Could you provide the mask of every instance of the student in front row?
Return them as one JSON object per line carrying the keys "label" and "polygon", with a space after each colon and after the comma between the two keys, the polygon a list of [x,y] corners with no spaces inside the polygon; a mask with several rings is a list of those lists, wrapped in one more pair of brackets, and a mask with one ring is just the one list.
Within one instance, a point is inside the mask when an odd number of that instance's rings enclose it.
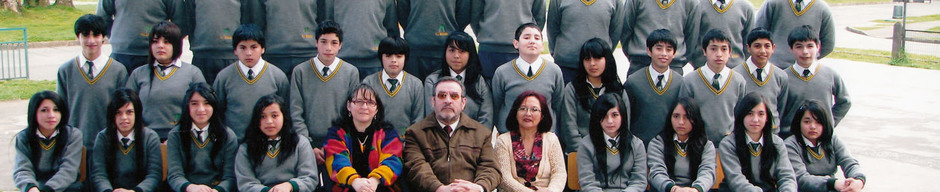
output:
{"label": "student in front row", "polygon": [[548,118],[556,119],[556,114],[562,107],[562,91],[565,85],[560,68],[555,64],[540,57],[543,45],[541,28],[534,23],[526,23],[516,29],[513,45],[519,52],[519,58],[510,61],[498,67],[495,72],[492,81],[492,88],[496,127],[500,134],[508,131],[505,124],[512,103],[517,96],[523,92],[531,90],[545,96],[551,109]]}
{"label": "student in front row", "polygon": [[[789,155],[789,159],[792,164],[797,180],[800,191],[861,191],[864,187],[866,180],[858,162],[850,153],[846,145],[834,133],[832,122],[829,118],[828,108],[816,100],[808,100],[802,104],[792,121],[793,126],[791,130],[792,136],[785,140]],[[837,179],[835,175],[838,167],[842,168],[845,179]]]}
{"label": "student in front row", "polygon": [[733,68],[736,73],[745,76],[745,86],[746,92],[758,92],[769,99],[766,103],[771,110],[770,112],[774,118],[772,124],[775,130],[775,133],[779,132],[780,119],[788,96],[788,76],[786,72],[769,62],[770,57],[774,54],[775,45],[772,40],[770,31],[760,28],[756,28],[749,33],[746,38],[746,48],[750,56],[743,64]]}
{"label": "student in front row", "polygon": [[714,146],[708,139],[704,130],[706,122],[703,121],[697,103],[689,98],[680,98],[677,103],[673,105],[673,110],[664,127],[662,133],[650,142],[648,146],[649,183],[656,192],[699,192],[709,190],[714,183],[716,170],[716,151]]}
{"label": "student in front row", "polygon": [[83,135],[81,131],[67,124],[70,114],[65,100],[56,93],[51,91],[44,91],[34,94],[30,100],[27,115],[28,126],[16,134],[15,141],[16,150],[13,174],[13,180],[17,188],[24,192],[55,191],[80,191],[82,187],[81,182],[76,182],[81,162]]}
{"label": "student in front row", "polygon": [[734,191],[738,192],[765,191],[796,192],[797,188],[796,179],[788,157],[786,148],[783,140],[774,134],[770,123],[773,118],[766,104],[766,99],[758,93],[749,93],[736,104],[735,111],[734,132],[722,140],[719,149],[721,162],[725,177],[721,187],[718,191]]}
{"label": "student in front row", "polygon": [[261,55],[265,52],[265,36],[257,25],[250,24],[243,24],[233,33],[233,40],[234,54],[238,57],[239,61],[230,65],[219,72],[212,87],[221,102],[224,109],[225,124],[236,133],[239,142],[243,141],[245,130],[248,125],[251,113],[250,109],[258,99],[266,95],[275,94],[283,98],[288,98],[289,82],[286,75],[274,65],[262,59]]}
{"label": "student in front row", "polygon": [[368,76],[364,79],[362,83],[369,85],[375,90],[377,96],[387,104],[383,113],[386,114],[386,119],[393,127],[400,134],[404,133],[406,128],[419,121],[425,117],[425,104],[424,85],[421,80],[409,73],[403,71],[403,67],[408,59],[409,49],[408,44],[405,40],[398,37],[387,37],[380,42],[378,50],[378,57],[382,59],[383,70]]}
{"label": "student in front row", "polygon": [[[612,54],[611,48],[606,42],[599,38],[593,38],[584,43],[581,47],[578,62],[578,70],[574,77],[574,81],[569,82],[565,87],[563,94],[563,102],[562,110],[559,114],[560,123],[558,134],[564,147],[566,153],[577,151],[581,137],[588,135],[588,129],[590,117],[590,108],[600,95],[607,93],[614,93],[619,94],[625,102],[626,108],[630,109],[630,103],[626,102],[629,99],[621,84],[617,73],[616,62]],[[630,117],[630,110],[625,110],[624,116]]]}
{"label": "student in front row", "polygon": [[239,191],[258,191],[287,192],[294,191],[309,192],[314,190],[318,184],[316,161],[308,141],[303,137],[296,134],[292,128],[290,117],[287,111],[288,104],[279,96],[271,94],[261,97],[254,106],[250,120],[243,143],[240,144],[235,157],[235,173]]}
{"label": "student in front row", "polygon": [[237,146],[237,139],[235,133],[223,124],[223,112],[214,109],[221,109],[220,101],[213,90],[205,83],[191,84],[184,97],[185,102],[182,107],[184,114],[180,119],[180,125],[171,130],[167,142],[167,182],[172,190],[179,192],[200,192],[216,190],[220,192],[235,191],[234,157]]}
{"label": "student in front row", "polygon": [[[458,80],[462,84],[466,91],[465,95],[468,99],[464,113],[487,127],[493,127],[494,121],[494,115],[492,93],[482,74],[481,61],[477,53],[474,40],[470,35],[465,32],[460,31],[450,32],[447,38],[444,53],[444,58],[439,70],[432,73],[425,79],[424,83],[425,95],[427,95],[426,101],[430,101],[434,94],[434,87],[441,78],[448,77],[452,77]],[[424,113],[429,114],[433,112],[433,107],[430,105],[426,105]]]}
{"label": "student in front row", "polygon": [[119,89],[113,93],[112,99],[107,108],[107,128],[97,134],[94,153],[92,161],[93,165],[90,177],[95,186],[95,191],[130,192],[150,192],[155,191],[162,179],[161,177],[162,163],[159,137],[156,132],[144,126],[141,113],[142,105],[136,93],[130,89]]}
{"label": "student in front row", "polygon": [[717,29],[713,29],[708,32],[702,40],[702,48],[707,60],[706,66],[698,69],[684,77],[685,84],[679,95],[680,98],[687,97],[693,98],[701,107],[703,120],[706,122],[705,128],[708,138],[715,144],[719,143],[723,137],[729,134],[732,130],[734,119],[734,111],[735,103],[745,95],[745,81],[743,77],[726,66],[731,53],[731,48],[730,41],[725,33]]}
{"label": "student in front row", "polygon": [[650,33],[646,40],[647,54],[652,58],[650,66],[635,75],[629,75],[623,86],[630,99],[631,131],[636,136],[647,143],[660,133],[672,112],[671,107],[676,101],[684,83],[681,72],[672,70],[669,66],[676,54],[676,39],[668,29],[658,29]]}
{"label": "student in front row", "polygon": [[592,107],[591,114],[589,134],[580,140],[589,142],[581,142],[578,150],[577,159],[578,176],[582,191],[587,192],[615,191],[634,192],[640,192],[647,189],[647,156],[643,142],[631,134],[629,124],[629,118],[626,114],[626,106],[618,94],[604,94],[599,97]]}

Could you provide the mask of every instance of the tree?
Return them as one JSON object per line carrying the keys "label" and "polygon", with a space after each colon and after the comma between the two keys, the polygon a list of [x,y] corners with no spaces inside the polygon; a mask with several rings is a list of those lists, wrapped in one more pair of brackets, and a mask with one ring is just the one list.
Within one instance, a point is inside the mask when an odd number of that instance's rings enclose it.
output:
{"label": "tree", "polygon": [[21,12],[22,8],[18,0],[0,0],[0,9],[4,10],[8,10],[15,13],[19,14],[23,14]]}
{"label": "tree", "polygon": [[74,7],[73,2],[72,0],[55,0],[54,6],[72,7]]}

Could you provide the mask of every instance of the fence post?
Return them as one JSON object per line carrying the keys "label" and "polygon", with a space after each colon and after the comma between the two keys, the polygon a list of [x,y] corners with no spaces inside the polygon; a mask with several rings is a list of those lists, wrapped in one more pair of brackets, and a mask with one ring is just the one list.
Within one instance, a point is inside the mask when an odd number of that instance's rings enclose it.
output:
{"label": "fence post", "polygon": [[893,27],[893,38],[892,49],[892,59],[895,60],[899,59],[903,57],[904,47],[905,36],[903,27],[902,27],[901,23],[896,22]]}

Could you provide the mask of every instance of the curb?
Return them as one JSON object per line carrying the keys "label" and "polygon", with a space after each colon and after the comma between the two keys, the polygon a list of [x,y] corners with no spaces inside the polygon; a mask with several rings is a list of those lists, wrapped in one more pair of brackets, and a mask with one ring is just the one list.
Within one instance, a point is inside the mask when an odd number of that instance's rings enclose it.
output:
{"label": "curb", "polygon": [[867,36],[871,36],[869,35],[863,31],[850,26],[847,26],[846,29],[847,31],[858,34]]}

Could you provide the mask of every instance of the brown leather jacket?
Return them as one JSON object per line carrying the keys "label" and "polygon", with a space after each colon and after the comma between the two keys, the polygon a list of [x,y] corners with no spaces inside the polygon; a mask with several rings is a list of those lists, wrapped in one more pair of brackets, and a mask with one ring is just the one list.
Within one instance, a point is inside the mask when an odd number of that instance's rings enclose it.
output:
{"label": "brown leather jacket", "polygon": [[464,114],[461,114],[458,125],[452,138],[446,135],[436,119],[436,114],[432,113],[426,118],[407,128],[404,138],[405,142],[403,154],[406,179],[411,190],[418,191],[435,191],[438,187],[452,183],[454,179],[463,179],[481,185],[485,191],[491,191],[499,185],[501,176],[496,166],[494,149],[492,145],[492,128],[488,128]]}

